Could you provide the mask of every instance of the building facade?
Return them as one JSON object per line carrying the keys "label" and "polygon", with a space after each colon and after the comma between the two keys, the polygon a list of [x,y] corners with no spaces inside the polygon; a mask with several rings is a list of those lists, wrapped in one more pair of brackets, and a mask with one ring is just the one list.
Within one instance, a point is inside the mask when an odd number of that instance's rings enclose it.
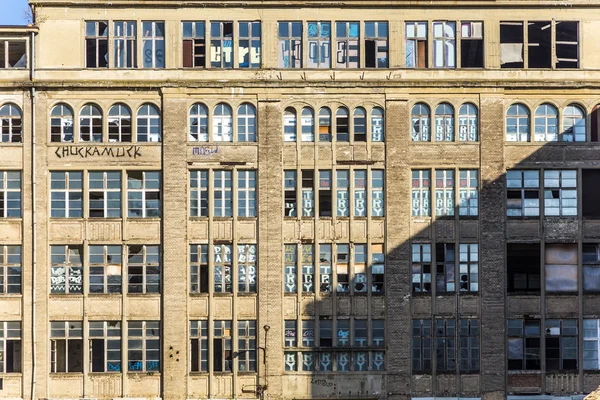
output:
{"label": "building facade", "polygon": [[574,399],[600,386],[600,192],[599,116],[600,90],[599,1],[352,1],[339,5],[309,1],[209,2],[170,0],[29,0],[36,21],[29,27],[0,27],[0,398],[24,399],[207,398],[350,399],[468,398],[542,400],[558,397]]}

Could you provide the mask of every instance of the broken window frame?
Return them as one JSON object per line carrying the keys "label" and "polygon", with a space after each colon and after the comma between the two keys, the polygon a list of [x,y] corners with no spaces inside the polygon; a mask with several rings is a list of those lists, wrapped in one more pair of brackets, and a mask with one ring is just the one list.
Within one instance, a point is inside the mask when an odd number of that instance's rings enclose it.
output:
{"label": "broken window frame", "polygon": [[83,358],[84,354],[83,337],[83,323],[80,321],[50,321],[50,373],[83,373]]}
{"label": "broken window frame", "polygon": [[577,293],[578,289],[579,276],[578,267],[578,253],[577,244],[557,243],[546,243],[545,248],[545,263],[544,267],[545,275],[545,289],[546,293]]}
{"label": "broken window frame", "polygon": [[[580,33],[579,21],[554,21],[555,57],[556,63],[552,66],[557,69],[568,68],[580,68],[580,49],[579,45]],[[564,24],[575,24],[577,28],[576,34],[577,38],[575,42],[571,41],[564,40],[560,40],[559,27],[561,23]],[[563,49],[558,46],[573,46],[574,44],[576,47],[576,59],[568,58],[563,58],[561,53]],[[561,66],[561,62],[569,64]]]}
{"label": "broken window frame", "polygon": [[[456,46],[456,21],[432,21],[432,28],[433,52],[433,68],[456,68],[457,63]],[[437,31],[441,26],[441,35]],[[438,53],[438,47],[442,51]]]}
{"label": "broken window frame", "polygon": [[284,170],[284,217],[297,217],[298,204],[297,199],[297,170]]}
{"label": "broken window frame", "polygon": [[336,293],[350,293],[350,244],[336,244]]}
{"label": "broken window frame", "polygon": [[64,103],[58,103],[52,109],[50,115],[50,140],[52,143],[59,142],[74,142],[74,137],[73,133],[74,129],[74,120],[72,107]]}
{"label": "broken window frame", "polygon": [[583,279],[583,289],[584,293],[600,293],[600,244],[596,243],[583,243],[582,248]]}
{"label": "broken window frame", "polygon": [[[88,321],[89,335],[88,334],[89,349],[89,372],[94,373],[100,372],[105,373],[122,373],[121,336],[121,321]],[[98,368],[93,362],[100,361],[102,368]],[[101,351],[96,348],[95,344],[102,345]],[[101,354],[94,354],[99,350]]]}
{"label": "broken window frame", "polygon": [[562,129],[560,135],[560,140],[567,142],[585,142],[587,138],[586,119],[586,112],[584,108],[577,104],[572,103],[566,106],[562,115]]}
{"label": "broken window frame", "polygon": [[237,134],[237,142],[256,142],[256,109],[253,104],[247,103],[243,103],[238,107],[236,116],[237,126],[236,124]]}
{"label": "broken window frame", "polygon": [[333,279],[332,270],[333,272],[332,244],[318,244],[319,254],[319,293],[331,293],[333,286]]}
{"label": "broken window frame", "polygon": [[[364,21],[364,33],[365,63],[364,68],[375,68],[379,69],[384,68],[389,68],[389,25],[387,21]],[[371,45],[374,54],[370,55],[369,53]],[[373,60],[369,60],[372,55]],[[385,55],[385,57],[380,56]]]}
{"label": "broken window frame", "polygon": [[0,107],[0,134],[1,132],[0,141],[2,143],[22,143],[23,127],[22,113],[21,110],[17,105],[10,103],[6,103]]}
{"label": "broken window frame", "polygon": [[458,120],[458,142],[478,142],[478,109],[474,104],[470,103],[463,103],[459,109]]}
{"label": "broken window frame", "polygon": [[436,204],[435,209],[435,217],[452,217],[455,213],[455,170],[436,170],[435,173],[436,177],[435,182],[435,200]]}
{"label": "broken window frame", "polygon": [[348,21],[350,22],[336,21],[336,63],[335,68],[346,69],[356,69],[360,68],[360,22],[356,21],[357,22]]}
{"label": "broken window frame", "polygon": [[209,170],[190,170],[190,184],[189,188],[190,194],[190,217],[208,217],[209,203]]}
{"label": "broken window frame", "polygon": [[459,246],[459,292],[468,292],[475,293],[479,291],[479,246],[475,243],[461,243]]}
{"label": "broken window frame", "polygon": [[[239,21],[238,24],[238,62],[239,68],[261,68],[261,21]],[[243,31],[242,27],[244,23],[247,27],[245,29],[248,33],[247,35],[243,35]],[[246,53],[249,57],[247,63],[243,58]]]}
{"label": "broken window frame", "polygon": [[284,244],[284,288],[284,293],[297,293],[298,281],[297,283],[298,276],[297,272],[298,268],[297,266],[298,258],[298,245],[294,244]]}
{"label": "broken window frame", "polygon": [[[541,332],[539,320],[507,319],[507,364],[508,370],[532,371],[541,370]],[[512,342],[514,349],[510,350]]]}
{"label": "broken window frame", "polygon": [[208,320],[190,320],[190,372],[208,372],[209,368],[209,349]]}
{"label": "broken window frame", "polygon": [[237,371],[242,373],[245,372],[257,372],[257,345],[256,320],[237,320],[237,337],[238,349],[237,353],[238,365]]}
{"label": "broken window frame", "polygon": [[114,68],[137,68],[137,21],[113,21],[113,28],[114,60]]}
{"label": "broken window frame", "polygon": [[232,327],[232,320],[215,320],[213,323],[213,334],[212,338],[213,352],[213,371],[218,372],[233,372],[233,343],[232,338],[233,334]]}
{"label": "broken window frame", "polygon": [[583,319],[583,371],[594,371],[600,369],[599,355],[600,353],[600,319]]}
{"label": "broken window frame", "polygon": [[295,109],[291,107],[285,109],[283,117],[283,124],[284,142],[296,142],[297,138],[297,113]]}
{"label": "broken window frame", "polygon": [[432,290],[432,261],[431,244],[427,243],[413,243],[411,246],[411,251],[412,293],[423,293],[430,294]]}
{"label": "broken window frame", "polygon": [[232,277],[233,267],[233,245],[230,243],[224,244],[213,244],[213,261],[212,265],[213,281],[213,293],[233,293],[233,281]]}
{"label": "broken window frame", "polygon": [[163,21],[142,21],[142,29],[143,33],[142,42],[143,68],[160,69],[165,69],[166,63],[165,22]]}
{"label": "broken window frame", "polygon": [[506,114],[506,142],[530,142],[530,111],[528,107],[521,103],[515,103],[508,108]]}
{"label": "broken window frame", "polygon": [[302,293],[315,293],[314,277],[315,278],[315,244],[302,244],[301,261],[301,273]]}
{"label": "broken window frame", "polygon": [[0,171],[0,218],[22,218],[22,178],[21,171],[10,170]]}
{"label": "broken window frame", "polygon": [[309,170],[305,169],[301,171],[301,195],[302,217],[315,217],[315,210],[314,175],[314,170]]}
{"label": "broken window frame", "polygon": [[4,374],[21,373],[22,371],[22,338],[21,321],[0,321],[0,373]]}
{"label": "broken window frame", "polygon": [[558,109],[553,104],[547,103],[543,103],[536,108],[534,115],[534,142],[553,142],[558,141],[559,132],[558,131]]}
{"label": "broken window frame", "polygon": [[[527,51],[528,55],[527,60],[527,68],[548,69],[552,68],[552,56],[553,52],[552,39],[552,33],[553,27],[552,21],[526,21],[527,31]],[[543,30],[548,30],[545,36]]]}
{"label": "broken window frame", "polygon": [[190,108],[189,127],[189,141],[208,142],[209,140],[209,117],[208,110],[207,106],[202,103],[196,103]]}
{"label": "broken window frame", "polygon": [[385,138],[385,126],[384,113],[383,108],[379,107],[372,107],[370,114],[370,122],[371,142],[383,142]]}
{"label": "broken window frame", "polygon": [[336,111],[335,120],[336,134],[335,138],[336,142],[349,142],[350,136],[350,121],[349,112],[346,107],[339,107]]}
{"label": "broken window frame", "polygon": [[[506,182],[507,192],[507,204],[506,208],[508,217],[540,217],[540,170],[508,170],[506,174],[507,184]],[[511,201],[519,198],[519,202]],[[512,196],[508,193],[513,192]]]}
{"label": "broken window frame", "polygon": [[435,259],[436,263],[436,272],[435,276],[436,284],[436,294],[451,293],[456,293],[456,269],[455,257],[456,255],[454,243],[436,243],[436,255]]}
{"label": "broken window frame", "polygon": [[278,68],[287,69],[297,69],[303,67],[302,40],[303,40],[302,21],[278,21]]}
{"label": "broken window frame", "polygon": [[367,115],[366,110],[362,107],[356,107],[353,112],[352,125],[353,123],[353,142],[367,142]]}
{"label": "broken window frame", "polygon": [[161,351],[160,328],[160,321],[128,321],[128,364],[127,369],[129,373],[156,372],[160,372],[161,368]]}
{"label": "broken window frame", "polygon": [[448,103],[441,103],[436,106],[435,113],[435,142],[455,142],[455,127],[454,110],[453,106]]}
{"label": "broken window frame", "polygon": [[213,217],[232,217],[233,209],[233,170],[213,170],[212,183],[213,181],[212,189],[213,211]]}
{"label": "broken window frame", "polygon": [[545,350],[546,372],[559,371],[572,371],[577,370],[579,361],[578,350],[578,326],[577,319],[546,319],[544,324],[545,336]]}
{"label": "broken window frame", "polygon": [[122,294],[122,274],[123,270],[122,249],[121,245],[88,245],[88,294]]}
{"label": "broken window frame", "polygon": [[[160,218],[161,214],[161,175],[160,171],[149,171],[129,170],[127,173],[127,204],[128,218]],[[137,173],[141,173],[141,177],[133,177]]]}
{"label": "broken window frame", "polygon": [[19,245],[0,245],[0,296],[7,294],[22,294],[22,247]]}
{"label": "broken window frame", "polygon": [[136,138],[137,142],[161,142],[161,133],[162,129],[160,111],[157,106],[151,103],[145,103],[138,109],[136,119]]}
{"label": "broken window frame", "polygon": [[88,171],[88,189],[87,194],[89,218],[121,218],[121,171]]}
{"label": "broken window frame", "polygon": [[430,131],[430,110],[429,106],[424,103],[417,103],[412,107],[411,114],[411,135],[412,141],[423,142],[430,142],[431,138]]}
{"label": "broken window frame", "polygon": [[385,292],[385,257],[384,244],[380,243],[372,243],[371,246],[371,264],[369,269],[371,282],[371,294],[381,294]]}
{"label": "broken window frame", "polygon": [[478,170],[459,170],[459,177],[458,205],[459,217],[478,217],[479,195],[479,175]]}
{"label": "broken window frame", "polygon": [[576,217],[578,215],[577,194],[578,183],[577,170],[544,170],[544,216],[572,216]]}
{"label": "broken window frame", "polygon": [[314,127],[315,123],[314,112],[311,107],[303,107],[301,111],[301,142],[314,142],[315,140]]}
{"label": "broken window frame", "polygon": [[208,244],[192,244],[190,247],[190,293],[209,293],[209,263]]}
{"label": "broken window frame", "polygon": [[80,111],[79,118],[79,142],[103,142],[103,114],[102,110],[97,104],[90,103],[83,106]]}
{"label": "broken window frame", "polygon": [[256,217],[256,207],[257,203],[256,194],[256,170],[237,170],[237,187],[236,192],[238,209],[237,212],[237,217]]}
{"label": "broken window frame", "polygon": [[319,177],[318,182],[318,195],[319,217],[332,217],[333,210],[332,203],[333,188],[332,183],[332,170],[318,170]]}
{"label": "broken window frame", "polygon": [[412,185],[411,192],[412,203],[411,210],[411,215],[414,217],[429,217],[431,214],[431,170],[412,170],[412,177],[411,181]]}
{"label": "broken window frame", "polygon": [[480,325],[478,319],[473,318],[471,319],[459,319],[460,327],[460,369],[461,373],[478,373],[480,369]]}
{"label": "broken window frame", "polygon": [[[83,171],[50,171],[50,196],[51,218],[83,218]],[[63,205],[64,208],[58,208],[59,205]],[[19,199],[21,197],[19,192]]]}
{"label": "broken window frame", "polygon": [[330,108],[326,107],[322,107],[319,111],[318,118],[318,138],[319,142],[332,142],[332,116]]}
{"label": "broken window frame", "polygon": [[[21,39],[2,39],[0,42],[0,69],[28,69],[28,41]],[[22,51],[16,54],[23,54],[18,60],[12,59],[11,61],[11,49],[16,47],[20,47]]]}
{"label": "broken window frame", "polygon": [[[229,69],[234,67],[234,25],[233,21],[210,21],[210,68],[220,68]],[[225,31],[227,26],[230,26],[230,33]]]}
{"label": "broken window frame", "polygon": [[[525,23],[522,21],[500,21],[500,68],[525,68],[525,29],[524,31]],[[520,32],[509,32],[518,34],[513,38],[505,38],[503,41],[503,30],[506,30],[510,28],[502,28],[511,26],[518,26],[520,30]],[[518,50],[520,50],[520,55],[515,55]],[[506,61],[503,63],[503,57],[504,56]],[[509,54],[509,47],[511,48],[510,53],[512,54]],[[508,31],[504,34],[509,35]],[[505,64],[511,64],[506,66]]]}
{"label": "broken window frame", "polygon": [[[183,60],[183,68],[206,68],[206,40],[205,21],[182,21],[182,32],[183,42],[182,46]],[[189,53],[188,58],[186,58],[186,52]]]}
{"label": "broken window frame", "polygon": [[306,68],[323,69],[329,69],[332,67],[331,52],[331,22],[327,21],[307,21],[307,56],[308,56]]}
{"label": "broken window frame", "polygon": [[[484,25],[483,21],[459,21],[460,29],[460,40],[461,45],[460,64],[460,68],[484,68],[485,64],[485,59],[484,52],[485,48],[484,35]],[[467,46],[467,42],[480,42],[481,48],[481,58],[473,63],[478,65],[466,65],[466,60],[470,58],[465,53],[470,46]],[[480,26],[479,30],[482,35],[478,35],[476,27]]]}
{"label": "broken window frame", "polygon": [[127,270],[128,276],[128,293],[151,295],[161,294],[161,286],[162,274],[160,246],[156,245],[129,245],[127,248],[127,262],[128,266]]}
{"label": "broken window frame", "polygon": [[256,293],[257,291],[257,245],[255,244],[237,244],[237,251],[238,281],[238,287],[237,289],[238,293]]}
{"label": "broken window frame", "polygon": [[79,295],[83,294],[84,279],[83,258],[83,247],[75,245],[50,245],[50,294],[67,295]]}
{"label": "broken window frame", "polygon": [[320,317],[319,322],[318,320],[319,326],[319,347],[333,347],[333,321],[327,317]]}
{"label": "broken window frame", "polygon": [[528,294],[532,294],[539,295],[541,288],[541,268],[540,243],[507,243],[506,258],[507,284],[507,293]]}
{"label": "broken window frame", "polygon": [[435,318],[435,325],[434,340],[436,359],[436,372],[451,372],[456,371],[457,366],[457,362],[456,323],[455,319],[447,319]]}
{"label": "broken window frame", "polygon": [[[85,21],[85,42],[86,64],[86,68],[108,68],[109,64],[109,50],[108,46],[109,26],[108,21]],[[103,58],[102,49],[103,45],[105,53]]]}
{"label": "broken window frame", "polygon": [[215,142],[233,142],[233,115],[231,106],[225,103],[219,103],[214,107],[212,118],[212,140]]}
{"label": "broken window frame", "polygon": [[132,142],[132,116],[130,108],[126,105],[122,103],[114,104],[109,110],[108,115],[108,142],[112,142],[127,143]]}
{"label": "broken window frame", "polygon": [[[406,68],[428,68],[428,21],[411,21],[409,22],[405,22],[405,64]],[[422,47],[421,52],[424,56],[419,58],[419,48]]]}
{"label": "broken window frame", "polygon": [[367,196],[368,186],[368,171],[365,169],[353,169],[353,217],[367,217],[368,211],[368,200]]}
{"label": "broken window frame", "polygon": [[412,343],[411,347],[412,351],[412,371],[415,372],[428,373],[432,372],[432,348],[433,350],[431,320],[429,319],[412,319]]}
{"label": "broken window frame", "polygon": [[353,294],[362,293],[367,293],[368,289],[367,276],[367,255],[368,257],[367,248],[367,244],[355,243],[353,246],[353,266],[352,289]]}

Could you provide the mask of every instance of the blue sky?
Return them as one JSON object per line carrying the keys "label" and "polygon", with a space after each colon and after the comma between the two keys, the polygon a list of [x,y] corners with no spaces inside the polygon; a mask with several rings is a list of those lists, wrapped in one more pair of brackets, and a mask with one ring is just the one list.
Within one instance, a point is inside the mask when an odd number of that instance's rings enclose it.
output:
{"label": "blue sky", "polygon": [[0,25],[23,25],[28,22],[23,18],[23,10],[28,8],[27,0],[0,0],[0,2],[2,5],[2,11],[0,14]]}

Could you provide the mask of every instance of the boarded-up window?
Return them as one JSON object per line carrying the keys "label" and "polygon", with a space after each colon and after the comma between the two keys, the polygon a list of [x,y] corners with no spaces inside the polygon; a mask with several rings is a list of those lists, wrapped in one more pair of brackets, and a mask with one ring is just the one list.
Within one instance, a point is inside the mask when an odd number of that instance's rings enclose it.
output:
{"label": "boarded-up window", "polygon": [[545,280],[547,292],[577,292],[577,244],[547,244],[545,250]]}

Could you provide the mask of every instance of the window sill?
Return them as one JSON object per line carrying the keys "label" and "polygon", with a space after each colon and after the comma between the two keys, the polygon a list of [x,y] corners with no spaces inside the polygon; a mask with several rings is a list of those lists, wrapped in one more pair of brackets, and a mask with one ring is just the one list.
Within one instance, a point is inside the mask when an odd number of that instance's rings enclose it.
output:
{"label": "window sill", "polygon": [[415,141],[411,140],[409,145],[425,145],[429,146],[434,145],[438,145],[442,144],[444,145],[461,146],[461,147],[466,145],[471,146],[479,146],[481,143],[478,141],[457,141],[459,140],[451,141],[433,141],[435,140],[427,141]]}
{"label": "window sill", "polygon": [[542,374],[541,370],[508,370],[507,373],[509,375],[540,375]]}
{"label": "window sill", "polygon": [[84,294],[80,293],[75,294],[65,293],[50,293],[49,296],[50,299],[55,298],[75,298],[82,299],[85,297]]}
{"label": "window sill", "polygon": [[242,297],[257,297],[257,293],[255,292],[237,292],[237,296]]}
{"label": "window sill", "polygon": [[83,372],[50,372],[50,376],[52,377],[59,378],[68,378],[72,377],[83,378],[84,376]]}
{"label": "window sill", "polygon": [[141,371],[128,371],[126,372],[128,376],[139,376],[143,375],[156,376],[162,375],[160,371],[149,371],[145,372]]}
{"label": "window sill", "polygon": [[537,297],[541,296],[541,292],[540,291],[534,292],[536,291],[524,291],[520,292],[516,291],[510,292],[507,291],[507,296],[516,298],[520,297],[527,298],[533,297]]}
{"label": "window sill", "polygon": [[110,298],[121,297],[124,295],[121,293],[88,293],[88,297],[91,298]]}
{"label": "window sill", "polygon": [[90,372],[87,374],[91,377],[95,377],[112,376],[121,376],[123,375],[123,371],[115,371],[113,372]]}
{"label": "window sill", "polygon": [[191,292],[189,293],[190,297],[192,297],[205,298],[210,297],[209,293],[199,292]]}
{"label": "window sill", "polygon": [[162,294],[160,293],[127,293],[126,297],[130,297],[151,298],[158,298],[162,297]]}

